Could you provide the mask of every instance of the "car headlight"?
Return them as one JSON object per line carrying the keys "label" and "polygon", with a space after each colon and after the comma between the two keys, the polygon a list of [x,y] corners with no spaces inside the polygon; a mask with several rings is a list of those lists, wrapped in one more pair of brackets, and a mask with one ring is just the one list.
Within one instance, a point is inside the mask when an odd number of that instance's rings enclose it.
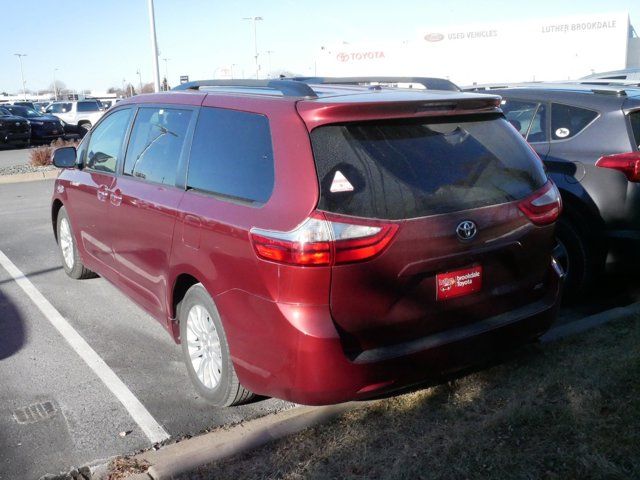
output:
{"label": "car headlight", "polygon": [[60,118],[59,122],[62,127],[65,127],[66,126],[66,122],[65,122],[61,119]]}
{"label": "car headlight", "polygon": [[32,125],[43,126],[44,124],[44,122],[38,121],[30,121],[31,126]]}

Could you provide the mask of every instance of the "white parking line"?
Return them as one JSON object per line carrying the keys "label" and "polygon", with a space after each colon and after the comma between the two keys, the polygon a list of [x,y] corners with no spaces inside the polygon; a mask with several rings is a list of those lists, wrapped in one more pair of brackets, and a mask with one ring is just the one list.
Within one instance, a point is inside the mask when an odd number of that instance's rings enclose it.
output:
{"label": "white parking line", "polygon": [[13,263],[0,249],[0,264],[34,303],[46,318],[58,331],[75,351],[102,381],[122,404],[152,443],[163,441],[170,437],[167,431],[157,422],[143,405],[105,362],[56,309],[39,291],[33,284]]}

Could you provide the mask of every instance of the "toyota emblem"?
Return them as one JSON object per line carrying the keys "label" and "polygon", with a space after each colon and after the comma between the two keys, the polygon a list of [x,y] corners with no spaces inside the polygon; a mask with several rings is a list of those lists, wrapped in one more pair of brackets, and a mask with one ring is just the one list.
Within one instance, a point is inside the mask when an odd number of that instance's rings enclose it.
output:
{"label": "toyota emblem", "polygon": [[477,227],[474,222],[469,220],[461,221],[456,228],[456,233],[459,239],[463,241],[468,241],[472,239],[476,236],[477,232]]}

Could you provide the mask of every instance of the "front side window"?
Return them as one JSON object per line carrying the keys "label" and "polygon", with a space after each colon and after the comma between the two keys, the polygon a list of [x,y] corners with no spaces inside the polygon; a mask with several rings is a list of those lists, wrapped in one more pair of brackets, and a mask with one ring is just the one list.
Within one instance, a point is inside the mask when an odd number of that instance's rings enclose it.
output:
{"label": "front side window", "polygon": [[205,107],[201,110],[195,132],[190,155],[187,184],[189,188],[251,202],[264,203],[270,198],[274,184],[274,162],[269,121],[264,115],[216,108]]}
{"label": "front side window", "polygon": [[561,140],[570,138],[576,135],[589,125],[598,115],[596,111],[568,105],[553,103],[551,106],[551,134],[553,140]]}
{"label": "front side window", "polygon": [[136,117],[125,159],[124,174],[136,177],[147,181],[169,185],[174,185],[179,161],[185,144],[185,138],[193,111],[168,108],[140,108]]}
{"label": "front side window", "polygon": [[548,141],[547,130],[547,108],[545,104],[541,104],[538,109],[533,119],[526,138],[529,143],[544,142]]}
{"label": "front side window", "polygon": [[124,138],[130,121],[131,113],[131,109],[124,109],[113,113],[107,117],[92,130],[87,148],[86,163],[86,167],[93,170],[109,173],[115,173],[117,163],[121,150]]}
{"label": "front side window", "polygon": [[65,103],[55,103],[49,106],[46,110],[47,113],[66,113],[70,111],[71,111],[71,103]]}
{"label": "front side window", "polygon": [[523,137],[526,137],[528,131],[535,114],[539,103],[516,100],[504,99],[501,104],[501,108],[506,118]]}

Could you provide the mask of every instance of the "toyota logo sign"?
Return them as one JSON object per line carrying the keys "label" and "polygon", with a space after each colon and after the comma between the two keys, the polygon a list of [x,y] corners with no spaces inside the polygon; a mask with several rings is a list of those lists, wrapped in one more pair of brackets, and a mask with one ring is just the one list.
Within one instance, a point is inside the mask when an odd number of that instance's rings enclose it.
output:
{"label": "toyota logo sign", "polygon": [[463,241],[467,241],[472,239],[476,236],[477,232],[477,227],[474,222],[469,220],[461,221],[456,228],[456,233],[459,239]]}

